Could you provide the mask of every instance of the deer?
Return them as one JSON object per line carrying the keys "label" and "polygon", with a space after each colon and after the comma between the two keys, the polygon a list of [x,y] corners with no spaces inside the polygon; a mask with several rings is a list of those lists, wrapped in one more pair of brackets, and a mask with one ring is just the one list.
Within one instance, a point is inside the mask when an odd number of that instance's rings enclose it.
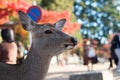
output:
{"label": "deer", "polygon": [[49,67],[51,58],[55,55],[57,55],[61,53],[65,50],[67,50],[71,49],[75,47],[77,43],[77,40],[71,36],[63,32],[62,33],[62,29],[66,21],[66,19],[61,19],[57,21],[53,24],[47,23],[43,24],[39,24],[35,22],[25,13],[21,11],[18,11],[18,14],[20,22],[22,26],[25,30],[30,32],[32,36],[32,40],[31,47],[28,54],[26,59],[20,64],[9,64],[1,63],[0,61],[0,80],[44,80],[45,77]]}

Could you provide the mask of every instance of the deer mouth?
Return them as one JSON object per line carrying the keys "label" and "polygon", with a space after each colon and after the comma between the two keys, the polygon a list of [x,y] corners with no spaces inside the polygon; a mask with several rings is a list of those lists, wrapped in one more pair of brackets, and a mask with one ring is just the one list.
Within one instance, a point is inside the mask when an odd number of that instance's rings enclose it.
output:
{"label": "deer mouth", "polygon": [[76,40],[73,38],[71,38],[71,42],[70,43],[68,42],[69,43],[64,43],[63,46],[67,49],[73,49],[77,44],[77,40]]}
{"label": "deer mouth", "polygon": [[73,44],[63,44],[63,46],[67,49],[73,49],[75,45]]}

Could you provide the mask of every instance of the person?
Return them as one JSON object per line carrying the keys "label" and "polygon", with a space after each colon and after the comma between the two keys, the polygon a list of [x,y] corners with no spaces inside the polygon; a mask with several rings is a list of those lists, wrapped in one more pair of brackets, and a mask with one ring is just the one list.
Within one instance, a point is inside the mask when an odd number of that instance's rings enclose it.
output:
{"label": "person", "polygon": [[22,42],[20,41],[18,41],[17,44],[18,50],[17,63],[19,64],[23,62],[25,57],[24,54],[27,50],[25,52],[25,49]]}
{"label": "person", "polygon": [[83,54],[84,65],[87,65],[88,69],[88,71],[90,71],[90,67],[89,62],[91,62],[91,70],[93,70],[93,64],[96,64],[98,62],[97,57],[95,53],[94,48],[90,41],[88,40],[84,42],[84,56]]}
{"label": "person", "polygon": [[[115,54],[114,55],[116,55],[118,59],[118,63],[117,63],[117,71],[120,72],[120,29],[114,37],[111,43],[112,44],[111,50],[114,51]],[[112,54],[113,55],[113,54]]]}
{"label": "person", "polygon": [[18,49],[16,44],[14,40],[14,34],[12,29],[2,29],[1,34],[2,40],[3,40],[0,44],[0,62],[2,62],[8,64],[16,64],[17,62],[17,51]]}
{"label": "person", "polygon": [[115,46],[113,42],[115,41],[113,39],[111,42],[110,50],[110,54],[108,59],[110,64],[109,65],[108,69],[109,71],[112,67],[113,69],[113,60],[115,64],[117,67],[118,65],[118,58],[114,50],[115,50]]}

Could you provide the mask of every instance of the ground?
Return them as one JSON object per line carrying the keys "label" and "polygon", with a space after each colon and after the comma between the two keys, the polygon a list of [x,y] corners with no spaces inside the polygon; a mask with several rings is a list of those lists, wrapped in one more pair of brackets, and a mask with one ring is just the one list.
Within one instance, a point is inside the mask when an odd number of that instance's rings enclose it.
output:
{"label": "ground", "polygon": [[[70,64],[62,66],[58,65],[55,65],[51,64],[50,66],[46,77],[45,80],[69,80],[70,75],[76,74],[80,74],[83,73],[88,72],[87,69],[87,67],[81,64]],[[105,62],[103,63],[99,63],[94,65],[94,70],[90,72],[99,72],[99,71],[103,73],[104,74],[103,78],[104,76],[104,80],[120,80],[120,73],[117,73],[115,70],[115,65],[113,69],[109,70],[108,71],[109,62]]]}

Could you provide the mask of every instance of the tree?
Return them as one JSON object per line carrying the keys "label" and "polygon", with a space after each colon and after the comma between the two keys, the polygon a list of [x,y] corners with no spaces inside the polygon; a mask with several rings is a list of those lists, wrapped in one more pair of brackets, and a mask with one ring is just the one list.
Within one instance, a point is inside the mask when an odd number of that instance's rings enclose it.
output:
{"label": "tree", "polygon": [[14,21],[16,21],[17,17],[16,14],[17,16],[17,11],[20,10],[25,11],[23,12],[28,11],[26,10],[30,7],[30,3],[29,2],[27,3],[26,4],[25,0],[0,0],[0,24],[3,24],[11,20]]}
{"label": "tree", "polygon": [[109,34],[109,33],[114,32],[119,29],[120,29],[120,16],[119,12],[116,7],[117,7],[118,4],[115,4],[115,0],[76,0],[74,4],[74,13],[77,17],[78,22],[82,23],[81,30],[81,32],[84,38],[88,37],[89,38],[97,39],[99,42],[99,44],[104,44],[106,41]]}
{"label": "tree", "polygon": [[58,11],[56,12],[61,12],[65,10],[67,10],[71,15],[70,14],[71,19],[70,17],[71,21],[76,22],[76,18],[74,14],[73,13],[73,5],[75,0],[42,0],[40,4],[41,7],[47,10]]}

